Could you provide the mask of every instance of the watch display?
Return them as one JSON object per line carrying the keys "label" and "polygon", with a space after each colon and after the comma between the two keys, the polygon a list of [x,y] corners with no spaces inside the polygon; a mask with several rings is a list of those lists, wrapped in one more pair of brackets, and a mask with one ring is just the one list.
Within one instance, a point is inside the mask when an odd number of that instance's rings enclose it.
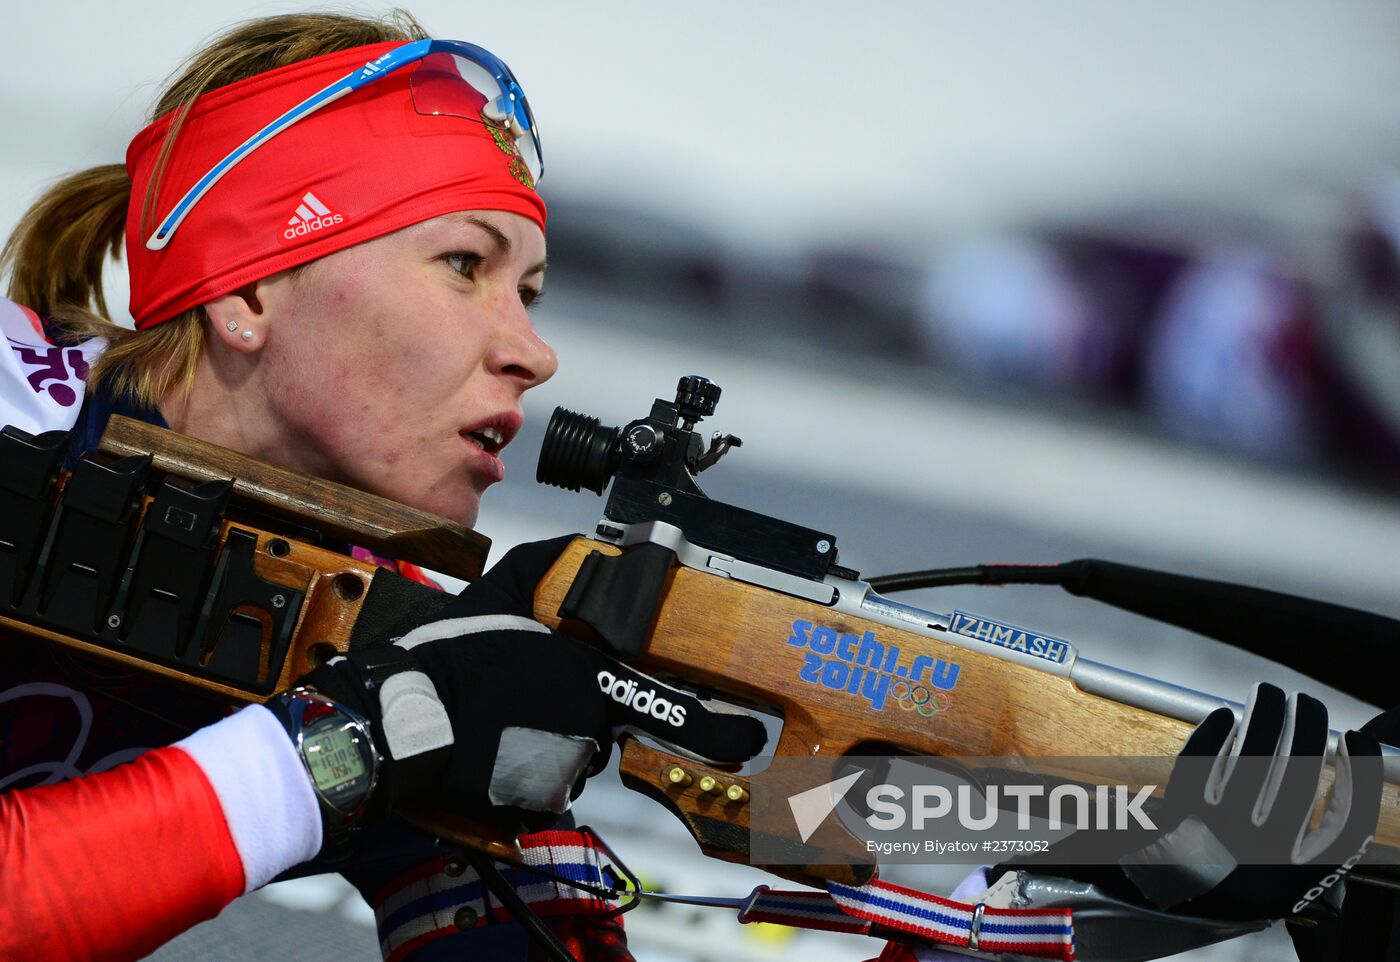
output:
{"label": "watch display", "polygon": [[319,802],[327,832],[337,832],[352,826],[365,809],[378,776],[378,757],[365,720],[355,713],[307,687],[299,687],[276,697],[266,705],[283,722],[309,776]]}
{"label": "watch display", "polygon": [[318,789],[327,793],[365,775],[367,768],[358,748],[356,733],[344,727],[331,727],[322,731],[316,731],[316,725],[303,736],[302,750],[313,779]]}

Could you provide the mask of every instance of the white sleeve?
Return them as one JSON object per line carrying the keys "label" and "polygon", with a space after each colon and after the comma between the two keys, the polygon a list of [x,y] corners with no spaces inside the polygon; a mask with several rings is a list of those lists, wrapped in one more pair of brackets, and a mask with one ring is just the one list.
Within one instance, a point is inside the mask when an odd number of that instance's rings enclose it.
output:
{"label": "white sleeve", "polygon": [[243,863],[247,892],[261,887],[277,875],[316,856],[322,844],[320,807],[306,771],[282,724],[262,705],[252,705],[175,743],[198,763],[219,798],[232,838]]}

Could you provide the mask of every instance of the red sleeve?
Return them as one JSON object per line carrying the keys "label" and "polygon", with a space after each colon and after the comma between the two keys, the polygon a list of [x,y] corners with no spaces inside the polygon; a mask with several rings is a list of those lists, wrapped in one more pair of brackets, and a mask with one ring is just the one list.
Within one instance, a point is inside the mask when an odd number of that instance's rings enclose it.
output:
{"label": "red sleeve", "polygon": [[244,870],[218,799],[202,769],[184,750],[173,747],[149,752],[110,771],[50,786],[19,790],[0,796],[0,959],[115,960],[138,959],[195,924],[214,916],[245,890]]}

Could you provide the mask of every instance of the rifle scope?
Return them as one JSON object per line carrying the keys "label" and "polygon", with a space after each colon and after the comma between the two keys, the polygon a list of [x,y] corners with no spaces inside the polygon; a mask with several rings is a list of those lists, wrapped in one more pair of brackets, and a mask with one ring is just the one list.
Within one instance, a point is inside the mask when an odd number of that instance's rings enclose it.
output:
{"label": "rifle scope", "polygon": [[599,419],[557,407],[547,427],[537,467],[537,481],[576,492],[585,488],[601,495],[614,477],[627,465],[636,476],[688,487],[688,472],[699,472],[711,465],[731,447],[742,444],[737,438],[717,436],[707,453],[692,430],[696,422],[713,414],[722,389],[704,377],[692,375],[680,378],[674,403],[657,399],[649,416],[621,427],[601,425]]}
{"label": "rifle scope", "polygon": [[619,428],[602,426],[598,419],[557,406],[547,427],[537,467],[537,481],[574,491],[586,488],[601,495],[616,472],[620,461]]}

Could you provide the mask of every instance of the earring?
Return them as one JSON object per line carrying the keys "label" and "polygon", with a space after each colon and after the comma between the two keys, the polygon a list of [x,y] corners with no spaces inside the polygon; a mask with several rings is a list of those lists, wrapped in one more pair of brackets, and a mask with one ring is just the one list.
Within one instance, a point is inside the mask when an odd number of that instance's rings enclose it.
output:
{"label": "earring", "polygon": [[229,332],[233,332],[237,330],[238,324],[234,321],[231,320],[226,322],[226,327]]}
{"label": "earring", "polygon": [[242,338],[246,341],[250,341],[253,337],[253,332],[250,330],[244,330],[242,334]]}

